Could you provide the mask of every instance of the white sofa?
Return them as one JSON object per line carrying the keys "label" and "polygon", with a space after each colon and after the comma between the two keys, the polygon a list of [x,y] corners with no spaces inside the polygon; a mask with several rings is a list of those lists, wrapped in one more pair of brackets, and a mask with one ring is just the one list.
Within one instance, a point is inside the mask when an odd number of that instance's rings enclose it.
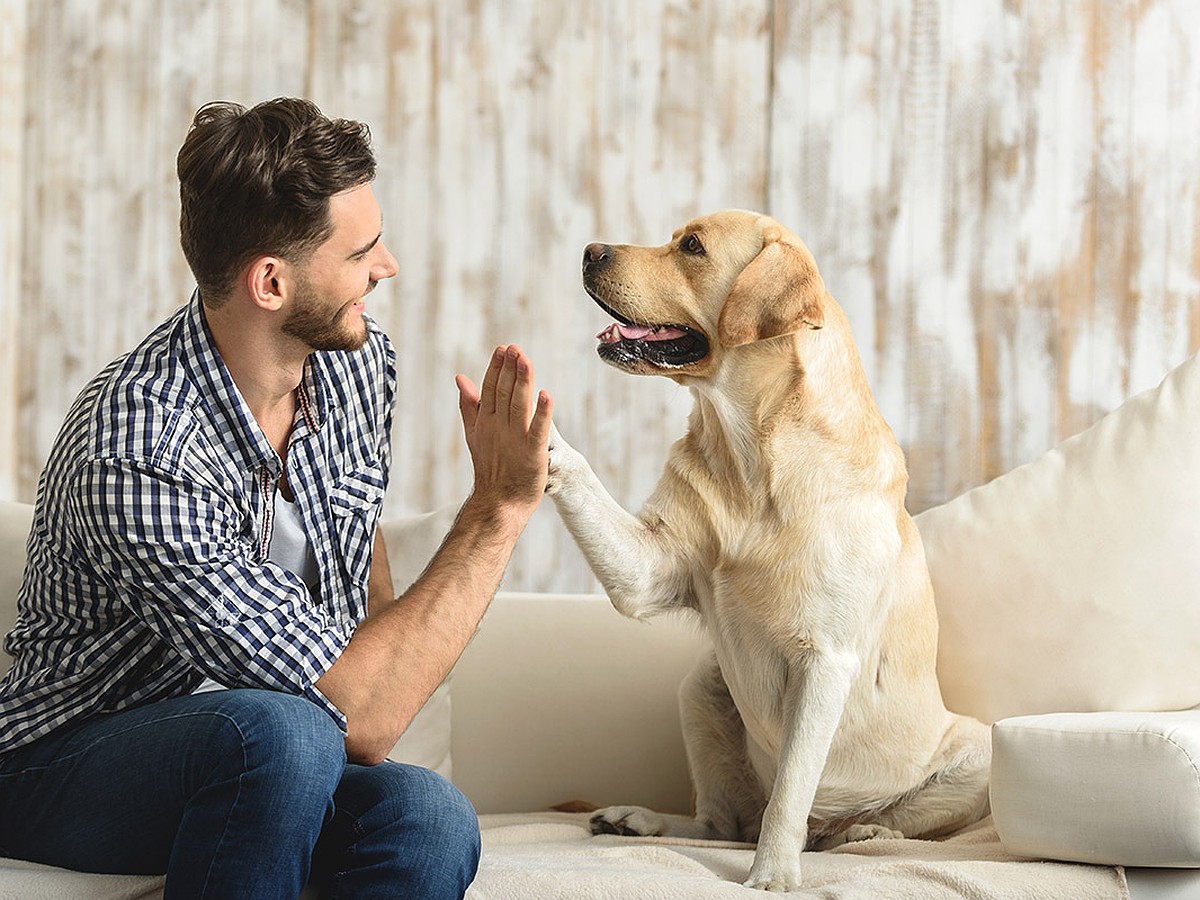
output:
{"label": "white sofa", "polygon": [[[944,842],[872,841],[805,857],[805,897],[1200,898],[1200,788],[1200,643],[1200,360],[1193,357],[1159,385],[1037,461],[919,517],[942,617],[938,668],[949,707],[995,723],[991,818]],[[548,812],[563,801],[643,804],[670,811],[687,811],[690,792],[675,700],[678,683],[701,649],[702,637],[688,621],[669,619],[643,625],[621,618],[602,597],[500,594],[455,670],[393,752],[452,776],[481,814],[485,851],[471,900],[749,896],[737,885],[747,875],[753,850],[747,845],[589,835],[586,813]],[[86,875],[0,859],[0,897],[95,898],[161,896],[161,878]],[[415,576],[448,526],[452,509],[384,525],[398,591]],[[0,632],[13,620],[31,507],[0,502]]]}

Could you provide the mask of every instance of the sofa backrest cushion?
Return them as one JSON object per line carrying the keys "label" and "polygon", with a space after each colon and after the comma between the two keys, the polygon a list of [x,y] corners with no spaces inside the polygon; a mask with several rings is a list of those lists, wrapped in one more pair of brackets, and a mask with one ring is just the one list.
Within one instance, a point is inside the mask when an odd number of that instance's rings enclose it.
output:
{"label": "sofa backrest cushion", "polygon": [[678,686],[707,646],[696,623],[686,616],[663,615],[644,622],[620,616],[605,596],[501,593],[492,603],[475,638],[463,654],[453,674],[453,740],[454,780],[481,813],[535,811],[576,799],[602,806],[634,802],[663,812],[690,813],[693,800],[679,716]]}
{"label": "sofa backrest cushion", "polygon": [[1200,705],[1200,453],[1200,357],[1194,356],[1170,373],[1158,387],[1130,399],[1107,417],[1034,461],[917,517],[936,593],[941,631],[938,668],[943,693],[949,708],[990,722],[1009,715],[1100,710],[1175,710]]}
{"label": "sofa backrest cushion", "polygon": [[[33,508],[30,504],[8,501],[0,501],[0,640],[13,627],[16,617],[16,600],[24,569],[27,536],[32,519]],[[0,676],[7,672],[13,660],[5,653],[0,650]]]}
{"label": "sofa backrest cushion", "polygon": [[[398,597],[420,576],[453,524],[457,511],[457,506],[449,506],[427,513],[385,520],[381,525],[391,571],[393,592]],[[453,766],[451,754],[451,687],[453,674],[435,690],[388,755],[389,759],[430,768],[448,779],[453,779]]]}

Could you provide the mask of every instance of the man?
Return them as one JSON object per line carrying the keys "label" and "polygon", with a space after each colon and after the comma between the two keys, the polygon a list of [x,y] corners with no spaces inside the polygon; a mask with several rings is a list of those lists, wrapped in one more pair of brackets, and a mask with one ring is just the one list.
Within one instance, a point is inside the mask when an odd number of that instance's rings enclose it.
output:
{"label": "man", "polygon": [[340,897],[461,897],[473,877],[479,854],[478,822],[466,798],[432,772],[387,761],[385,755],[461,653],[497,587],[514,544],[544,491],[552,400],[534,392],[532,364],[517,347],[497,347],[480,388],[458,375],[461,415],[475,473],[473,491],[428,569],[401,598],[392,599],[386,554],[376,528],[388,472],[395,371],[391,343],[364,313],[365,296],[398,266],[383,242],[381,213],[370,186],[376,169],[365,125],[327,118],[306,101],[282,99],[253,107],[214,103],[199,110],[179,155],[182,245],[199,287],[191,302],[86,386],[65,421],[41,479],[16,625],[5,643],[16,662],[0,689],[0,853],[93,872],[166,873],[166,897],[295,898],[310,878]]}

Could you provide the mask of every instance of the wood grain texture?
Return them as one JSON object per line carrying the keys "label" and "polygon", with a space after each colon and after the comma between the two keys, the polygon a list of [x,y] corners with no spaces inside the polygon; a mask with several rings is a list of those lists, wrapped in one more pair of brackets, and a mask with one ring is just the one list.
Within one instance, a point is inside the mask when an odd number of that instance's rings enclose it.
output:
{"label": "wood grain texture", "polygon": [[20,325],[20,262],[24,245],[21,227],[21,189],[24,179],[25,66],[26,0],[0,0],[0,496],[14,497],[18,490],[18,452],[17,429],[20,401],[19,333]]}
{"label": "wood grain texture", "polygon": [[[664,380],[630,378],[598,362],[593,336],[609,323],[578,286],[581,249],[592,240],[661,244],[684,219],[728,206],[767,210],[804,237],[853,324],[877,399],[909,456],[911,509],[938,503],[1031,459],[1159,379],[1200,345],[1200,9],[1193,0],[729,0],[589,0],[563,5],[526,0],[0,0],[0,470],[0,496],[29,498],[67,406],[88,378],[188,298],[192,281],[178,249],[174,157],[195,108],[214,98],[250,103],[283,95],[308,95],[328,113],[368,122],[380,162],[376,190],[401,273],[371,296],[370,310],[396,340],[402,384],[389,513],[416,511],[461,501],[471,485],[452,377],[460,370],[477,379],[494,344],[518,342],[532,354],[540,383],[555,395],[560,430],[586,454],[620,503],[635,509],[649,493],[692,404],[689,393]],[[596,585],[549,505],[537,512],[510,565],[507,588],[589,591]]]}

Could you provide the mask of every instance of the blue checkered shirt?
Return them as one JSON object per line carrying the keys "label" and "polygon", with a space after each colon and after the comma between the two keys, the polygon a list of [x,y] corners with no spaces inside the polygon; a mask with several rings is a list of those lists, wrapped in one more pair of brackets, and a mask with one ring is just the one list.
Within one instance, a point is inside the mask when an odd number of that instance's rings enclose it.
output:
{"label": "blue checkered shirt", "polygon": [[313,684],[338,658],[367,609],[367,585],[375,530],[387,481],[396,363],[389,339],[368,319],[368,343],[358,352],[313,352],[306,363],[286,469],[317,563],[320,587],[312,595],[299,576],[268,560],[274,493],[283,465],[248,409],[215,348],[197,294],[130,353],[109,365],[85,388],[69,412],[41,478],[15,626],[3,644],[16,661],[0,686],[0,752],[21,746],[72,722],[188,693],[208,677],[223,685],[271,689],[308,697],[345,728],[344,716]]}

